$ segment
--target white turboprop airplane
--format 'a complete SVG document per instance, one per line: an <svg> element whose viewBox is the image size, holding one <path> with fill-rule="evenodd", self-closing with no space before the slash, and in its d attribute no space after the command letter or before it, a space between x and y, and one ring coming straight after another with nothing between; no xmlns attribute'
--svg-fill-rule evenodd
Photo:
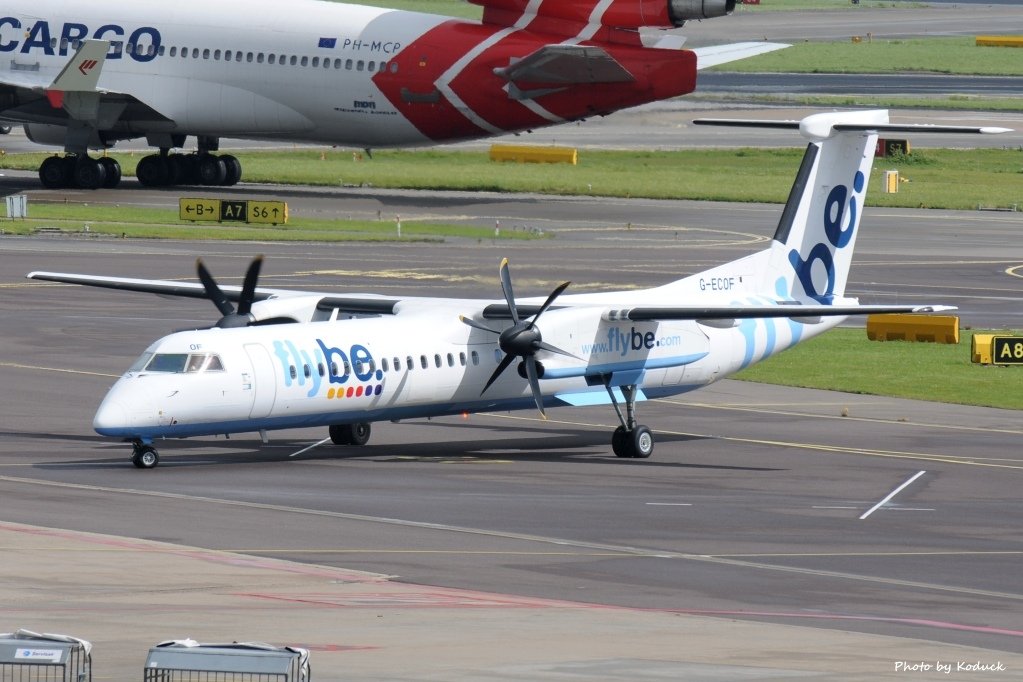
<svg viewBox="0 0 1023 682"><path fill-rule="evenodd" d="M47 158L38 171L45 187L113 188L120 182L120 167L112 157L90 158L87 150L108 148L120 140L143 138L160 152L140 159L135 175L143 185L234 184L242 175L237 157L215 154L221 137L313 142L366 148L422 145L493 136L597 116L694 91L697 69L785 47L770 43L741 43L692 51L679 49L682 39L673 35L640 33L640 29L672 29L690 20L727 15L736 0L470 0L484 7L482 22L318 0L153 0L70 2L66 0L6 0L0 8L0 121L24 123L29 140L65 149L67 156ZM198 138L196 154L169 154L190 136Z"/></svg>
<svg viewBox="0 0 1023 682"><path fill-rule="evenodd" d="M366 444L371 422L497 410L613 404L621 424L612 436L612 449L620 457L649 457L655 444L651 431L636 422L635 402L695 390L833 327L848 315L949 310L945 306L861 305L844 293L879 132L1001 132L1005 129L890 125L886 111L815 114L798 122L701 121L707 123L797 128L810 141L771 244L765 250L659 287L637 291L565 295L566 282L545 298L515 299L507 259L499 267L504 301L304 292L258 288L259 258L251 264L242 287L219 287L200 261L198 283L32 272L28 278L160 294L212 299L223 316L214 328L174 333L153 343L110 390L95 415L94 428L100 434L132 441L134 465L147 469L159 463L153 439L254 432L324 425L335 444ZM518 372L504 372L517 361Z"/></svg>

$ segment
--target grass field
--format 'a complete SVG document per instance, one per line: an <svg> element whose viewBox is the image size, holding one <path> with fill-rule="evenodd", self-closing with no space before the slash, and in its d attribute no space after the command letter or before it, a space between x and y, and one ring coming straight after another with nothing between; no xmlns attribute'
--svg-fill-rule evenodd
<svg viewBox="0 0 1023 682"><path fill-rule="evenodd" d="M402 188L541 193L559 195L586 195L749 202L784 203L802 153L800 148L769 149L748 148L723 150L629 151L581 150L579 165L494 163L482 152L431 150L374 152L373 158L354 162L351 152L310 150L281 152L239 152L247 181L339 186L344 185ZM925 149L906 157L878 160L872 175L875 189L867 194L869 206L974 209L978 207L1008 207L1023 203L1023 151L1016 149L984 149L962 150ZM0 156L0 168L37 169L44 155L38 154ZM895 195L880 193L880 176L884 170L899 170L904 181ZM126 175L133 173L137 157L116 154Z"/></svg>
<svg viewBox="0 0 1023 682"><path fill-rule="evenodd" d="M864 35L862 42L854 43L850 40L831 42L807 42L795 44L785 49L714 68L718 70L742 72L847 73L894 73L919 72L970 75L1023 75L1023 49L999 47L977 47L974 37L951 37L898 40L867 40Z"/></svg>
<svg viewBox="0 0 1023 682"><path fill-rule="evenodd" d="M1023 367L976 366L970 360L972 330L962 331L959 345L900 342L876 342L867 340L865 329L839 328L806 342L739 373L736 379L800 387L1011 409L1023 409Z"/></svg>

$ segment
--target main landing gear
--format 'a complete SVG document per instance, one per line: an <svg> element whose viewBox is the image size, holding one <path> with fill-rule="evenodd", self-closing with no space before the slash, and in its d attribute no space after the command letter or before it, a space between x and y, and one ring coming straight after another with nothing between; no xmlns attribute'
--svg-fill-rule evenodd
<svg viewBox="0 0 1023 682"><path fill-rule="evenodd" d="M151 469L157 466L159 462L159 455L156 448L139 440L133 441L133 452L131 460L134 465L138 468L145 469Z"/></svg>
<svg viewBox="0 0 1023 682"><path fill-rule="evenodd" d="M650 458L654 448L654 441L653 434L647 426L637 424L635 413L635 401L638 390L637 385L627 385L621 387L622 394L625 399L627 413L623 414L613 390L606 377L604 383L621 424L614 432L612 436L612 448L615 455L621 458Z"/></svg>
<svg viewBox="0 0 1023 682"><path fill-rule="evenodd" d="M160 153L146 156L141 159L136 168L136 176L141 185L148 187L159 187L179 185L233 186L241 179L242 167L240 161L232 155L220 155L203 152L191 154L169 154L167 149L161 149Z"/></svg>
<svg viewBox="0 0 1023 682"><path fill-rule="evenodd" d="M52 156L43 161L39 169L39 176L42 183L47 189L58 189L75 188L92 190L102 188L115 188L121 180L121 168L116 160L108 157L92 158L87 155L68 154L62 157Z"/></svg>
<svg viewBox="0 0 1023 682"><path fill-rule="evenodd" d="M366 444L369 440L371 433L371 424L366 422L332 425L329 428L329 435L332 442L337 445L352 445L361 446Z"/></svg>

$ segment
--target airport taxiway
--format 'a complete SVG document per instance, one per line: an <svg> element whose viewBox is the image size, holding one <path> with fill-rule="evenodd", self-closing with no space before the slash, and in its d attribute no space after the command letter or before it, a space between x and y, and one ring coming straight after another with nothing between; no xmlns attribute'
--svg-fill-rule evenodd
<svg viewBox="0 0 1023 682"><path fill-rule="evenodd" d="M725 679L878 679L895 675L895 659L975 659L1023 671L1023 649L1019 479L1023 473L1018 412L726 382L677 399L642 403L639 416L659 437L652 460L618 460L609 453L610 408L552 410L548 424L528 412L376 425L370 447L356 451L324 446L290 456L325 437L318 430L277 433L265 447L254 437L163 442L161 467L145 473L128 464L128 448L91 433L91 414L107 386L151 340L169 331L214 320L213 305L25 281L27 270L45 269L147 277L189 277L199 255L226 282L256 253L266 253L265 285L475 296L497 291L496 263L508 254L522 295L543 293L551 281L575 280L581 288L651 283L761 246L764 217L780 207L733 207L734 214L678 202L609 203L543 200L547 215L577 214L579 223L620 210L638 217L633 235L625 226L567 229L551 240L520 243L457 241L434 244L204 244L85 238L0 238L0 308L5 330L0 369L0 520L20 524L175 544L193 559L212 551L228 566L273 559L298 562L298 568L269 570L320 575L320 586L277 576L269 592L258 577L216 580L201 560L189 565L195 575L144 571L150 553L132 540L116 553L74 550L91 539L60 535L67 569L33 576L18 568L31 553L19 528L3 534L6 596L20 595L12 626L65 631L88 638L92 630L112 650L119 636L136 643L182 636L319 643L328 679L341 679L349 662L363 679L519 679L575 674L589 679L660 678ZM885 292L942 295L951 259L988 260L980 269L966 266L953 287L1018 287L990 305L995 316L1019 309L1019 286L1003 273L1002 260L1023 260L1011 225L981 213L977 240L959 241L963 225L904 213L893 230L880 230L878 215L865 215L858 261L904 264L883 269ZM469 204L528 220L530 197L419 198L424 207L468 214ZM331 571L363 571L378 575L343 595ZM669 212L679 225L718 214L709 232L673 234ZM446 643L411 664L399 662L405 641L415 654L440 637ZM268 600L309 611L281 613L265 609ZM736 231L722 227L744 210L753 213ZM113 656L122 671L132 665L121 646ZM589 605L552 612L549 602ZM343 211L344 198L318 199ZM26 587L42 610L23 603ZM358 192L352 201L388 200ZM81 572L73 566L79 556L91 557ZM518 668L501 651L506 639Z"/></svg>

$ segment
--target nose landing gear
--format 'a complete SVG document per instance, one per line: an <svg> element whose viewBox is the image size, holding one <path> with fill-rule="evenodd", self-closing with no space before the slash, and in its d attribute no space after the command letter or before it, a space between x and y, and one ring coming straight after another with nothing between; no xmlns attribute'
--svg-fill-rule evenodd
<svg viewBox="0 0 1023 682"><path fill-rule="evenodd" d="M156 467L159 462L159 455L156 448L139 440L133 441L133 453L131 459L132 463L138 468L145 469L151 469Z"/></svg>

